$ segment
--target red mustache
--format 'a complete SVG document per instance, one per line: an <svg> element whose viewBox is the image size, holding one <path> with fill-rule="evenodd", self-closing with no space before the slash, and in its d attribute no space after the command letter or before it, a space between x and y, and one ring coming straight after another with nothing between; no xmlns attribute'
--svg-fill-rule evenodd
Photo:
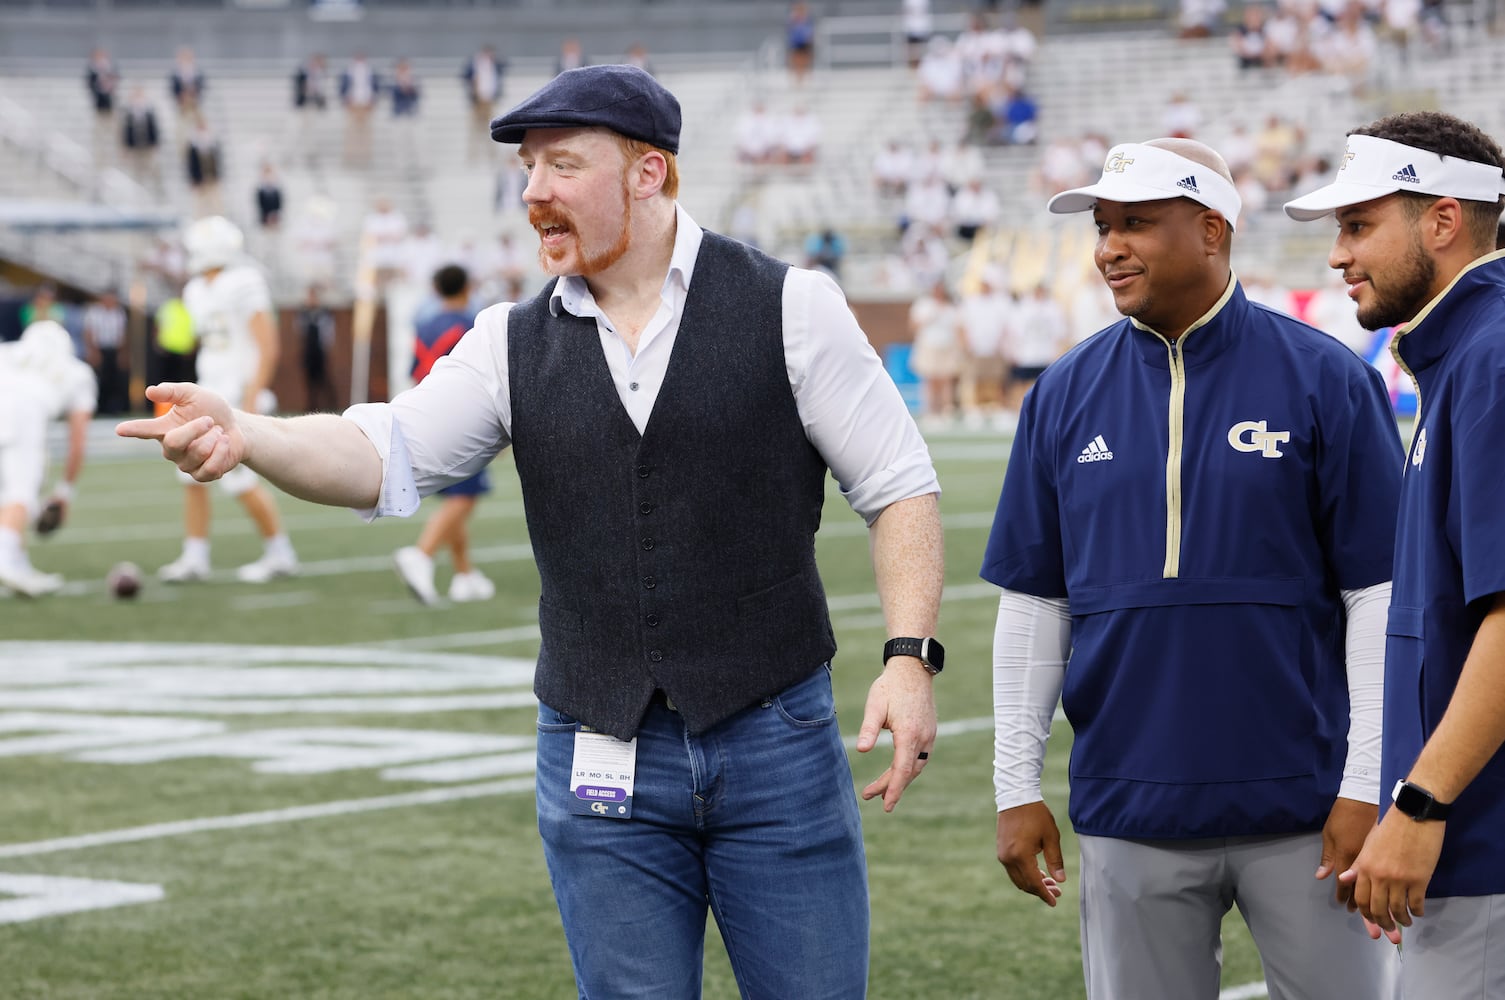
<svg viewBox="0 0 1505 1000"><path fill-rule="evenodd" d="M537 229L547 225L552 225L572 229L568 217L550 206L538 205L529 206L528 219L530 225Z"/></svg>

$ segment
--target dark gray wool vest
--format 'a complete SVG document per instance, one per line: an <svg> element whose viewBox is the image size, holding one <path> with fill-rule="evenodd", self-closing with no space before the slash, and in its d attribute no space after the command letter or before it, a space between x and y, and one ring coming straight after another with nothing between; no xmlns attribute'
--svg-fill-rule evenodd
<svg viewBox="0 0 1505 1000"><path fill-rule="evenodd" d="M600 345L595 321L548 309L554 281L534 300L513 307L507 323L513 449L541 588L539 615L542 638L534 692L548 706L623 740L634 736L656 688L664 691L696 734L807 676L834 655L835 643L813 549L824 497L825 462L804 434L787 374L783 346L781 291L788 266L735 241L706 232L663 385L641 436L621 404Z"/></svg>

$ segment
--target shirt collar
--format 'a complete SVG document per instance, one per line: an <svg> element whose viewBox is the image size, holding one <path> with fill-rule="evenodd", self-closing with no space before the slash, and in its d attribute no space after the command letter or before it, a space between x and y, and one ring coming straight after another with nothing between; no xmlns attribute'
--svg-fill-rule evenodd
<svg viewBox="0 0 1505 1000"><path fill-rule="evenodd" d="M675 286L682 292L688 290L704 233L677 201L675 205L676 221L675 242L668 271L665 277L662 293L667 298ZM563 312L578 316L594 315L596 311L593 296L584 278L577 275L568 275L556 282L549 304L550 314L557 317Z"/></svg>

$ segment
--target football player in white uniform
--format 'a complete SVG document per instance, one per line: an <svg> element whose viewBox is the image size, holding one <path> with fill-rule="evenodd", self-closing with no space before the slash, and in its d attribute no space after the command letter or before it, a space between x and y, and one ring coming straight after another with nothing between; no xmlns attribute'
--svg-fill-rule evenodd
<svg viewBox="0 0 1505 1000"><path fill-rule="evenodd" d="M199 346L197 368L199 381L252 413L261 409L257 402L271 382L278 359L278 338L272 322L270 294L262 274L243 260L243 234L232 222L217 215L194 221L183 236L191 277L181 297L193 323ZM297 556L283 530L273 495L249 469L242 467L220 480L222 488L244 506L263 538L265 548L261 558L236 570L242 582L260 583L298 572ZM210 508L209 487L180 472L185 488L185 541L180 557L157 571L160 579L173 583L206 579L210 572L209 544Z"/></svg>
<svg viewBox="0 0 1505 1000"><path fill-rule="evenodd" d="M69 449L63 476L55 486L49 505L57 511L50 526L57 527L65 515L83 462L88 423L96 408L97 390L93 369L77 358L71 337L61 325L48 319L30 324L17 342L0 345L0 588L31 598L54 592L62 586L62 576L38 571L32 566L25 549L25 528L38 511L46 467L46 432L49 421L66 417L69 425Z"/></svg>

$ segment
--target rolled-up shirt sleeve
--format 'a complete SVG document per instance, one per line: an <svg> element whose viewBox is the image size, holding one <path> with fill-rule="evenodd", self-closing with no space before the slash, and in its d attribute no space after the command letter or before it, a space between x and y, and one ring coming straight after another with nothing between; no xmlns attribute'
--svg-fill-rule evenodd
<svg viewBox="0 0 1505 1000"><path fill-rule="evenodd" d="M382 487L377 507L356 512L367 520L382 516L408 516L416 510L421 497L478 473L510 443L510 404L507 369L506 325L510 302L485 309L449 355L439 360L425 380L386 403L360 404L348 408L343 415L355 423L371 441L383 463Z"/></svg>
<svg viewBox="0 0 1505 1000"><path fill-rule="evenodd" d="M825 460L850 506L870 524L892 503L941 490L928 449L897 388L858 323L838 286L826 274L790 267L783 288L784 339L787 371L806 434Z"/></svg>

